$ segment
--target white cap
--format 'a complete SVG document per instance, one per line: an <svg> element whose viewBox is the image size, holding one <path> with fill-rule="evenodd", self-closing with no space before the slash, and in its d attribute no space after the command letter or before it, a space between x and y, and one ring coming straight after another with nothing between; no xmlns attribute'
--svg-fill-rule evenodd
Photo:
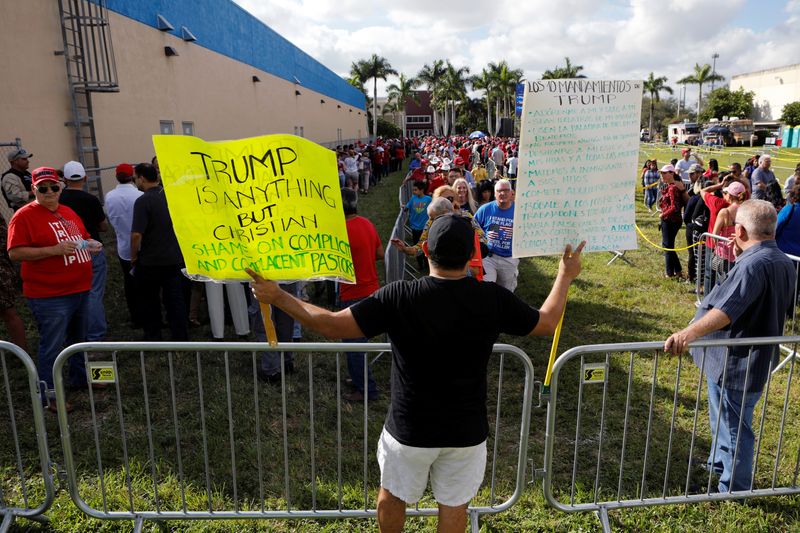
<svg viewBox="0 0 800 533"><path fill-rule="evenodd" d="M86 176L86 172L83 165L79 162L75 161L68 161L64 166L63 170L64 174L64 178L67 180L72 180L76 181L82 179Z"/></svg>

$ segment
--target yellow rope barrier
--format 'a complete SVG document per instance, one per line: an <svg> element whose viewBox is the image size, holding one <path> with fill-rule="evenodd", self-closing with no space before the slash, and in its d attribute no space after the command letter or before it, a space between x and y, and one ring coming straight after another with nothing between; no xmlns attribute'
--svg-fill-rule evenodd
<svg viewBox="0 0 800 533"><path fill-rule="evenodd" d="M654 243L647 238L637 224L634 224L635 228L642 238L648 243L652 246L660 250L665 251L675 251L675 252L688 250L688 249L699 246L705 243L705 241L699 241L692 245L680 248L664 248Z"/></svg>

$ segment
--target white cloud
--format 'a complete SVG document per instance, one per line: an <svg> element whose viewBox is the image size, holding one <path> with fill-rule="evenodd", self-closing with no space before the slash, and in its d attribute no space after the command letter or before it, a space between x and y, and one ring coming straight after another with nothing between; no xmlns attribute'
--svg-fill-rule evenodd
<svg viewBox="0 0 800 533"><path fill-rule="evenodd" d="M468 67L476 74L491 61L507 60L513 68L522 68L528 79L538 78L544 70L563 64L565 56L583 67L586 75L593 78L645 78L651 70L657 76L664 75L677 90L676 80L691 73L695 63L712 63L711 54L718 51L717 71L726 76L795 63L800 55L800 0L788 0L780 8L755 0L613 0L496 0L488 4L474 0L407 0L386 5L362 0L282 0L236 0L239 4L288 39L340 75L348 75L351 62L377 53L387 58L396 70L414 76L424 64L443 57L455 65ZM755 6L771 27L755 30L753 25L740 24L741 14ZM379 82L379 95L387 83Z"/></svg>

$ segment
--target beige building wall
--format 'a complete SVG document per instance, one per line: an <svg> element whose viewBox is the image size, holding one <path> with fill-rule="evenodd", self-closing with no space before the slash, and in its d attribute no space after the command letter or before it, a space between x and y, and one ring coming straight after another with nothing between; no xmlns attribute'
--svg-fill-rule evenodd
<svg viewBox="0 0 800 533"><path fill-rule="evenodd" d="M757 105L758 119L765 120L779 120L781 116L783 107L787 104L796 101L800 101L800 63L789 66L736 75L731 78L730 88L733 92L742 87L745 91L755 91L754 103Z"/></svg>
<svg viewBox="0 0 800 533"><path fill-rule="evenodd" d="M108 12L119 83L119 93L93 93L92 98L101 166L110 166L122 162L149 161L154 153L150 136L160 133L160 121L173 121L175 134L182 134L182 122L191 122L195 135L207 140L225 140L274 133L299 134L320 144L368 137L366 112L217 53L113 12ZM73 129L65 125L72 117L64 57L53 54L63 48L57 2L53 0L2 0L0 11L0 42L3 52L0 62L4 75L0 80L0 142L21 138L26 149L34 153L33 166L49 165L61 167L69 159L77 159ZM111 171L103 174L104 190L110 190L115 184ZM172 46L180 55L167 58L164 46ZM254 74L262 81L252 82Z"/></svg>

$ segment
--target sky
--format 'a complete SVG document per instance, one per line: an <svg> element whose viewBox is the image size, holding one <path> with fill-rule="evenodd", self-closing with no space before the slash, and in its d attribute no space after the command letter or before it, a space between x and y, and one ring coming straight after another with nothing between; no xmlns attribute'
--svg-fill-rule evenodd
<svg viewBox="0 0 800 533"><path fill-rule="evenodd" d="M527 80L539 79L543 71L564 65L564 56L585 69L581 72L591 79L646 79L649 73L665 77L678 96L677 80L692 73L694 64L712 64L712 54L719 53L715 70L729 81L732 75L800 63L800 0L481 0L404 0L397 2L378 2L359 0L235 0L239 5L339 75L348 76L351 63L375 53L386 58L395 70L411 76L435 59L448 59L457 67L466 66L476 75L489 63L505 59L512 68L521 68ZM697 87L687 87L686 104L696 103ZM386 83L379 81L378 96L385 94Z"/></svg>

